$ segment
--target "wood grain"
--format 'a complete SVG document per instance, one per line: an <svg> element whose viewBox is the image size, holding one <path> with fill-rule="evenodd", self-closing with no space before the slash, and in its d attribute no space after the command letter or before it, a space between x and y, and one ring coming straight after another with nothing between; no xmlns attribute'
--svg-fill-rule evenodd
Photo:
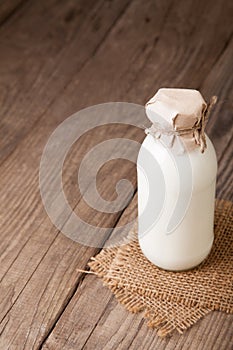
<svg viewBox="0 0 233 350"><path fill-rule="evenodd" d="M15 148L22 138L26 136L36 124L56 98L63 101L63 91L72 78L82 69L95 52L121 14L128 5L129 0L112 1L110 7L108 2L89 0L89 6L85 6L85 0L75 2L71 0L65 1L47 0L49 1L34 1L29 3L21 14L15 17L0 30L0 43L1 47L0 64L1 107L1 128L0 132L1 142L0 162L4 160ZM105 19L101 21L101 12ZM73 108L72 112L77 111Z"/></svg>
<svg viewBox="0 0 233 350"><path fill-rule="evenodd" d="M1 62L0 69L1 111L0 198L1 222L0 265L1 287L0 298L0 349L124 349L153 349L158 347L169 349L205 348L211 349L230 348L230 325L233 317L215 313L200 322L183 336L176 336L164 341L160 340L153 331L148 330L140 315L129 315L114 299L95 277L82 275L76 268L84 269L90 257L98 252L99 248L81 246L65 237L51 224L42 205L38 185L38 174L40 158L47 139L56 126L72 113L84 107L98 103L119 100L142 104L161 86L180 86L200 88L207 98L214 94L220 95L221 100L232 100L232 79L231 75L232 47L231 2L227 0L223 7L221 2L153 1L97 1L74 1L60 2L50 0L41 2L32 1L21 7L0 28ZM91 224L110 227L105 236L100 238L100 245L113 233L111 228L135 217L137 200L136 195L126 210L112 215L95 212L87 206L76 186L77 170L85 153L101 141L115 137L130 138L140 142L144 136L142 131L129 126L109 127L88 133L72 148L64 166L64 189L73 209ZM217 107L208 126L208 131L216 147L219 163L218 195L230 199L232 178L230 163L232 159L232 114L228 104ZM135 167L128 162L113 162L102 169L98 179L100 193L105 199L114 200L116 194L114 185L119 179L129 178L136 190Z"/></svg>
<svg viewBox="0 0 233 350"><path fill-rule="evenodd" d="M217 312L212 312L196 324L183 335L175 334L165 339L158 338L153 329L149 329L145 321L140 314L131 314L127 311L113 297L110 291L105 287L101 286L101 281L95 277L88 275L83 282L80 290L67 308L67 313L62 316L61 321L57 326L56 332L52 332L49 339L43 347L43 350L53 350L58 348L71 349L102 349L106 350L119 349L159 349L163 350L178 349L222 349L231 350L231 345L228 340L231 339L231 330L232 316ZM93 304L93 310L91 314L89 311Z"/></svg>
<svg viewBox="0 0 233 350"><path fill-rule="evenodd" d="M1 26L7 22L17 11L19 9L21 10L23 2L25 2L25 0L2 0L0 3L0 24Z"/></svg>

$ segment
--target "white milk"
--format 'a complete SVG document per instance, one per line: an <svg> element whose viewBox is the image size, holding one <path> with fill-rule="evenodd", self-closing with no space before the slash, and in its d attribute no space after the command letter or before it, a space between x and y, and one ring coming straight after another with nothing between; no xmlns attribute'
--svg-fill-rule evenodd
<svg viewBox="0 0 233 350"><path fill-rule="evenodd" d="M215 190L217 163L214 147L206 135L207 147L203 154L198 147L182 154L177 154L162 142L151 135L147 135L139 152L137 165L138 179L138 229L140 246L145 256L154 264L164 269L176 271L189 269L201 263L208 255L212 247L214 236L213 230ZM168 231L168 225L177 203L177 199L179 204L177 213Z"/></svg>

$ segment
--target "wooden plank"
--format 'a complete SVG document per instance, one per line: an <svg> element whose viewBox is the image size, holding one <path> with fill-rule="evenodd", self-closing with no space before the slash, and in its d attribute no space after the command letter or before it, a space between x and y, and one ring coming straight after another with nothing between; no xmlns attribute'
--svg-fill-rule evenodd
<svg viewBox="0 0 233 350"><path fill-rule="evenodd" d="M95 52L121 14L129 4L130 0L115 0L111 2L88 0L88 7L85 0L75 1L71 0L65 1L47 0L49 1L36 1L28 3L23 10L8 23L0 29L0 81L1 109L0 113L1 121L0 135L1 139L0 164L10 154L11 154L22 138L28 134L48 108L55 98L61 97L66 86L86 63ZM101 13L106 20L101 20Z"/></svg>
<svg viewBox="0 0 233 350"><path fill-rule="evenodd" d="M8 181L8 175L3 175L1 184L3 190L2 199L8 196L9 202L4 202L2 208L5 206L5 212L1 214L4 218L2 234L7 234L7 239L1 242L1 268L2 278L7 272L10 266L12 271L6 275L2 287L3 289L2 296L1 312L2 318L12 305L34 272L35 269L53 241L56 236L57 232L50 224L43 209L38 189L38 163L43 146L47 136L44 133L43 121L40 129L35 129L35 135L40 133L40 144L37 139L34 139L34 149L39 148L36 156L34 152L33 157L29 160L27 154L27 150L29 145L26 141L20 153L21 157L18 158L19 154L15 154L16 158L11 159L9 162L4 164L4 169L11 168L17 158L19 162L12 172L11 185ZM9 224L9 219L12 214L12 209L16 219ZM39 239L38 246L35 245L34 237L35 232ZM12 286L16 283L18 284L14 288L14 295L12 298ZM23 179L24 175L29 179L26 183ZM12 200L15 196L16 199L12 208ZM25 188L29 185L30 188L25 192ZM33 164L36 158L36 168ZM6 187L8 187L9 193L5 191ZM19 233L15 237L15 230ZM109 22L115 19L110 17ZM18 171L23 164L26 165ZM80 255L81 257L84 251L81 251ZM83 149L85 149L85 144L83 144ZM40 225L42 221L44 226ZM46 131L49 133L51 129ZM78 250L76 245L75 250ZM25 249L22 254L22 249Z"/></svg>
<svg viewBox="0 0 233 350"><path fill-rule="evenodd" d="M41 206L37 207L39 202L41 205L41 202L38 190L38 170L41 154L44 146L49 135L57 125L57 121L54 114L54 118L52 118L52 113L50 109L44 117L40 124L35 125L34 135L29 135L20 149L15 152L9 162L4 164L1 184L4 191L1 195L3 200L7 196L6 187L9 191L11 193L9 199L17 196L18 199L11 208L16 210L22 200L25 200L23 194L27 195L26 200L31 199L27 204L33 206L34 218L38 225L35 225L29 230L36 229L41 222L40 217L40 213L44 214L43 208ZM20 118L16 119L15 114L14 113L12 118L17 120L18 125L18 126L12 123L12 128L8 127L11 131L15 129L14 139L11 141L11 136L3 126L1 129L2 134L5 135L5 139L11 144L10 148L15 146L22 136L21 132L28 127L28 123L25 127L25 122L24 117L30 125L31 118L32 120L34 115L26 114L21 107L21 112L19 111L17 115ZM109 25L106 32L110 31L111 24L117 19L116 4L114 1L111 6L107 5L106 12L106 16L109 20L105 23ZM119 8L119 12L123 11L127 2L117 2ZM5 172L9 171L11 167L11 183L9 185L8 176ZM95 13L90 12L89 15L95 23L96 19ZM2 149L2 153L4 156L9 153L4 151L4 140L1 141L3 145ZM27 149L34 149L33 154L28 157ZM25 189L30 182L32 191L25 191ZM4 252L8 243L5 241L2 248ZM26 211L20 213L25 217L25 213L28 211L28 207L24 207ZM24 225L25 225L23 217L17 219ZM37 98L44 103L44 99L40 96L40 98L37 94ZM28 182L24 182L23 178L26 174ZM54 81L54 90L57 86L57 81ZM20 127L20 137L16 136ZM37 213L35 208L39 209L38 217L36 218ZM2 217L6 218L9 216L2 213ZM69 108L73 109L74 107L70 102ZM64 73L60 66L60 74ZM86 147L82 147L81 150L81 154ZM31 224L27 217L27 225ZM86 26L83 29L87 35ZM61 58L66 62L66 56ZM10 232L14 234L12 226ZM21 168L20 172L22 177L21 178L18 171ZM10 210L9 206L7 209L9 215ZM62 118L66 118L67 114L62 116ZM102 36L99 38L100 42L103 38ZM82 48L82 46L78 46L78 50ZM104 6L101 11L105 11ZM77 45L72 44L75 46L77 51ZM89 50L87 53L92 54ZM11 80L9 76L7 80ZM6 145L7 151L9 147ZM83 48L84 52L87 49ZM68 64L63 63L64 66ZM37 87L40 89L41 85ZM9 119L6 120L10 123ZM6 202L2 205L5 206ZM21 226L20 229L24 230ZM122 7L119 7L121 3ZM111 12L113 16L110 16ZM32 107L35 108L32 103ZM17 162L16 166L15 160ZM34 91L34 93L38 91ZM58 97L59 101L60 97Z"/></svg>
<svg viewBox="0 0 233 350"><path fill-rule="evenodd" d="M25 1L26 0L2 0L0 3L0 25L1 25L7 21L11 16L17 12L17 11Z"/></svg>
<svg viewBox="0 0 233 350"><path fill-rule="evenodd" d="M68 272L65 276L65 281L61 282L60 278L56 278L54 286L52 277L55 269L62 277L64 273L56 265L60 265L61 256L58 252L58 248L55 249L55 256L50 252L44 267L39 271L40 277L37 275L33 278L35 271L52 243L56 236L56 230L51 230L51 236L48 231L49 226L47 219L45 222L46 232L44 227L33 224L33 220L38 220L40 224L44 219L44 212L40 202L37 186L37 168L35 169L34 162L39 160L42 148L46 140L47 135L57 122L56 117L53 124L48 120L47 115L51 115L51 109L34 131L33 137L31 134L21 145L21 148L16 151L2 166L2 179L1 183L4 187L9 186L9 197L5 197L9 202L12 207L12 199L17 192L17 199L13 206L18 218L7 227L9 236L2 244L2 250L4 253L2 256L1 266L5 275L2 282L3 289L2 298L2 314L3 320L2 324L3 330L2 338L5 344L10 344L17 347L18 342L23 340L28 348L40 343L59 315L64 306L69 299L69 296L76 287L74 280L77 282L77 273L74 267L77 263L78 259L83 262L84 267L90 256L94 253L93 249L89 249L86 255L84 250L71 242L72 252L69 250L70 258L76 257L77 259L72 269L73 278ZM43 310L40 317L43 327L37 326L28 333L28 328L35 318L35 294L38 302L56 303L48 309L53 310L53 316L43 320ZM13 311L15 307L20 314L25 307L29 308L26 321L16 328L10 326L12 320L14 324L17 317L13 316L8 319L8 310ZM54 300L50 292L50 298L45 300L42 297L48 288L47 283L51 285L52 290L58 290L59 298ZM68 250L64 247L69 243L64 243L64 238L60 235L58 239L62 254ZM11 174L12 186L8 184L7 177L7 173L12 166L16 169ZM18 228L20 233L12 240L15 228L20 224ZM4 204L6 220L9 208L6 200ZM19 177L16 163L21 164L27 165L21 168ZM28 148L35 150L28 159L27 152ZM25 185L23 180L25 171L29 180ZM17 207L23 202L28 204L25 207L21 206L17 212ZM28 282L32 280L33 288L37 292L32 294L32 285ZM24 298L18 304L17 300L20 295ZM50 259L52 259L52 267L48 269ZM25 193L25 186L30 184L29 189ZM80 153L86 148L84 143ZM27 340L23 339L25 334L28 334ZM45 303L41 310L46 309ZM35 335L35 329L40 331ZM27 290L23 294L24 286ZM60 291L60 282L63 290ZM35 229L36 235L32 236ZM137 41L134 48L137 49ZM140 9L138 6L137 16ZM70 281L72 286L66 281ZM127 172L128 168L123 170ZM30 216L33 211L33 217ZM35 246L35 240L38 241ZM11 334L7 333L9 329Z"/></svg>
<svg viewBox="0 0 233 350"><path fill-rule="evenodd" d="M216 150L218 162L217 196L220 198L224 198L233 201L232 191L233 175L231 171L233 164L232 150L233 152L232 143L233 127L232 120L233 116L232 111L233 92L232 88L233 84L233 78L231 74L229 74L230 68L230 62L232 62L233 56L233 39L231 35L231 40L228 42L227 47L213 68L209 75L208 75L202 88L205 95L209 97L213 95L217 95L219 100L207 125L207 131L213 142Z"/></svg>
<svg viewBox="0 0 233 350"><path fill-rule="evenodd" d="M21 148L15 150L9 159L3 164L0 183L8 187L5 193L5 202L1 212L10 220L9 209L13 207L16 217L9 225L7 235L2 242L2 247L5 252L2 262L4 276L2 283L5 289L4 295L9 295L4 300L3 308L2 337L5 346L10 345L12 349L17 348L19 344L29 349L40 346L78 286L79 280L79 275L76 270L76 266L83 268L94 250L90 248L81 247L60 235L56 238L57 231L52 229L45 217L43 209L39 204L39 194L37 188L37 169L39 158L47 137L56 125L73 110L91 104L105 100L128 98L135 102L145 101L149 87L153 82L149 73L145 74L145 69L152 68L149 64L150 58L158 54L154 35L161 32L161 24L165 15L166 9L165 5L153 12L154 3L148 3L143 14L141 2L134 2L90 60L79 74L74 79L64 92L62 101L57 99L38 123L36 128L24 140L21 136ZM171 18L179 13L180 8L173 10L167 20L167 24L162 32L160 41L166 58L170 50L164 47L168 33L172 33ZM171 61L164 61L162 55L155 65L157 70L159 65L164 72L165 79L172 81L172 73L169 69ZM198 82L201 83L203 74L209 72L209 65L197 66L200 72ZM140 99L134 89L143 78L146 88L141 87ZM224 42L219 41L214 50L215 58L222 50ZM213 60L205 50L201 57L210 64ZM81 149L80 156L93 137L89 137ZM187 47L187 38L183 37L180 43ZM153 18L146 19L147 12L153 14ZM197 55L190 59L194 65ZM26 318L21 322L22 315L28 314ZM176 65L174 61L172 70L175 72ZM11 173L11 184L7 181ZM221 17L214 17L217 23ZM83 208L84 204L80 201L79 206ZM227 38L230 32L224 32ZM20 231L15 237L15 230ZM139 75L135 77L138 67ZM179 67L179 56L176 63ZM134 23L140 23L136 28ZM75 166L72 172L77 172ZM39 224L33 223L37 219ZM162 83L162 74L159 82ZM129 168L123 169L126 173ZM17 200L12 202L17 195ZM194 10L190 6L189 11ZM139 20L145 17L145 21ZM23 205L19 203L23 199ZM23 164L22 169L18 168ZM30 154L26 151L31 150ZM188 81L187 77L184 83Z"/></svg>
<svg viewBox="0 0 233 350"><path fill-rule="evenodd" d="M94 248L88 248L71 241L61 234L57 236L57 231L51 225L48 219L44 219L43 225L39 226L36 231L33 226L33 222L28 223L28 214L25 212L28 229L25 229L25 224L22 225L25 231L11 243L12 239L9 239L8 246L2 255L1 262L1 269L9 268L4 273L1 286L1 317L2 321L1 325L4 329L3 338L5 343L9 343L13 348L17 343L11 344L13 337L12 331L15 332L13 325L17 318L16 313L21 313L26 308L28 309L27 316L25 320L16 331L21 332L18 337L15 333L17 341L22 340L22 334L28 331L29 324L34 322L36 317L36 322L43 323L42 327L37 325L32 327L28 341L25 346L29 348L35 343L40 343L57 318L76 288L79 281L80 274L75 270L80 263L84 269L91 255L96 253L98 249ZM117 219L119 214L106 218L105 222L110 228ZM126 171L130 173L130 168L128 167L117 171L121 178L126 176ZM82 212L85 208L85 203L81 200L78 205L78 210ZM5 329L5 323L8 319L9 311L11 315ZM113 199L115 195L113 190L112 196L108 199ZM45 316L43 310L50 310ZM112 136L115 135L115 128L113 128ZM35 212L41 211L41 207ZM32 211L36 211L33 206ZM85 234L90 234L87 230ZM11 334L4 333L10 331ZM110 234L111 229L107 230ZM40 309L39 313L35 310ZM38 302L38 306L34 305ZM34 231L31 232L32 227Z"/></svg>
<svg viewBox="0 0 233 350"><path fill-rule="evenodd" d="M55 106L59 105L55 111L51 108L46 114L41 121L29 136L22 142L21 147L14 152L11 157L2 167L2 172L1 185L6 189L8 185L9 194L5 191L2 195L11 200L11 207L12 205L12 200L17 194L18 200L14 205L15 209L23 199L19 196L26 194L26 199L22 198L25 200L30 200L25 208L20 208L18 215L17 221L24 223L23 218L28 210L28 206L33 206L34 220L38 220L39 224L41 222L40 218L41 210L43 215L44 213L43 209L37 207L40 202L40 199L38 195L37 183L38 169L38 165L43 147L49 134L57 124L59 118L63 120L64 116L61 112L57 113L61 106L58 100ZM76 103L73 102L69 93L64 93L64 98L70 98L70 106L66 106L66 109L70 108L72 109L79 104L82 103L81 98L77 103L77 92L76 90L72 96ZM24 175L29 179L31 188L29 193L24 191L29 184L24 182ZM86 148L85 143L79 150L81 158ZM11 174L11 184L8 183L8 170ZM3 243L3 250L7 247L6 242L11 241L6 239ZM3 207L6 207L5 211L9 211L9 207L7 207L7 202L5 202ZM23 164L26 166L20 169L20 175L17 169ZM136 52L138 47L137 42L133 48ZM88 144L93 137L88 137L86 144ZM143 23L143 27L138 29L143 32L145 24ZM34 150L29 155L27 151L29 149ZM137 16L139 16L140 6L138 6ZM27 217L27 225L31 225L30 224ZM114 76L119 76L117 71ZM138 33L132 34L136 37ZM13 226L9 231L11 231L15 227ZM24 230L24 226L19 229ZM111 85L110 80L107 84ZM85 79L83 79L83 83L85 83ZM38 228L34 225L34 229ZM86 69L87 73L90 70ZM51 119L48 120L48 115ZM84 91L84 98L85 96L85 89ZM92 97L90 93L90 98Z"/></svg>

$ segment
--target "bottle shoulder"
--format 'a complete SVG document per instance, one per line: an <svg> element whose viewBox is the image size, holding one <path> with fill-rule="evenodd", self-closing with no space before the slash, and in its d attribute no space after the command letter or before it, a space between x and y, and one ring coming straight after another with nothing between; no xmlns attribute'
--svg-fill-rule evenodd
<svg viewBox="0 0 233 350"><path fill-rule="evenodd" d="M206 139L207 147L205 152L201 153L200 149L201 148L197 147L193 150L189 152L186 151L178 154L172 147L168 147L163 144L159 139L155 139L152 135L147 135L144 140L139 151L139 155L144 148L149 152L156 158L164 159L165 162L172 158L182 159L188 156L190 160L196 162L194 163L202 165L205 163L212 163L217 165L217 159L215 149L212 142L206 134Z"/></svg>
<svg viewBox="0 0 233 350"><path fill-rule="evenodd" d="M201 153L199 147L190 152L185 152L182 154L177 154L170 148L164 146L160 140L155 139L151 135L147 135L143 142L138 155L138 165L142 167L146 159L154 159L159 165L164 173L169 174L169 178L175 178L177 172L181 172L184 174L184 178L191 176L196 187L200 189L206 187L216 179L217 167L217 159L214 147L211 141L207 135L206 136L207 147L204 153Z"/></svg>

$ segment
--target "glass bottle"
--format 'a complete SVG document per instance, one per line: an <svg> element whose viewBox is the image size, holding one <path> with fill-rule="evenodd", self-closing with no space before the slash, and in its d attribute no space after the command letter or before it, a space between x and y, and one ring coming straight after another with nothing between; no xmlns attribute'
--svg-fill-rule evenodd
<svg viewBox="0 0 233 350"><path fill-rule="evenodd" d="M160 89L149 101L146 105L146 113L153 125L145 131L147 135L140 149L137 162L138 184L138 227L139 243L143 253L151 262L163 269L177 271L193 268L202 262L208 255L212 247L214 236L213 228L217 163L215 150L210 140L204 132L205 125L212 106L216 101L214 97L208 106L198 90L186 89Z"/></svg>

